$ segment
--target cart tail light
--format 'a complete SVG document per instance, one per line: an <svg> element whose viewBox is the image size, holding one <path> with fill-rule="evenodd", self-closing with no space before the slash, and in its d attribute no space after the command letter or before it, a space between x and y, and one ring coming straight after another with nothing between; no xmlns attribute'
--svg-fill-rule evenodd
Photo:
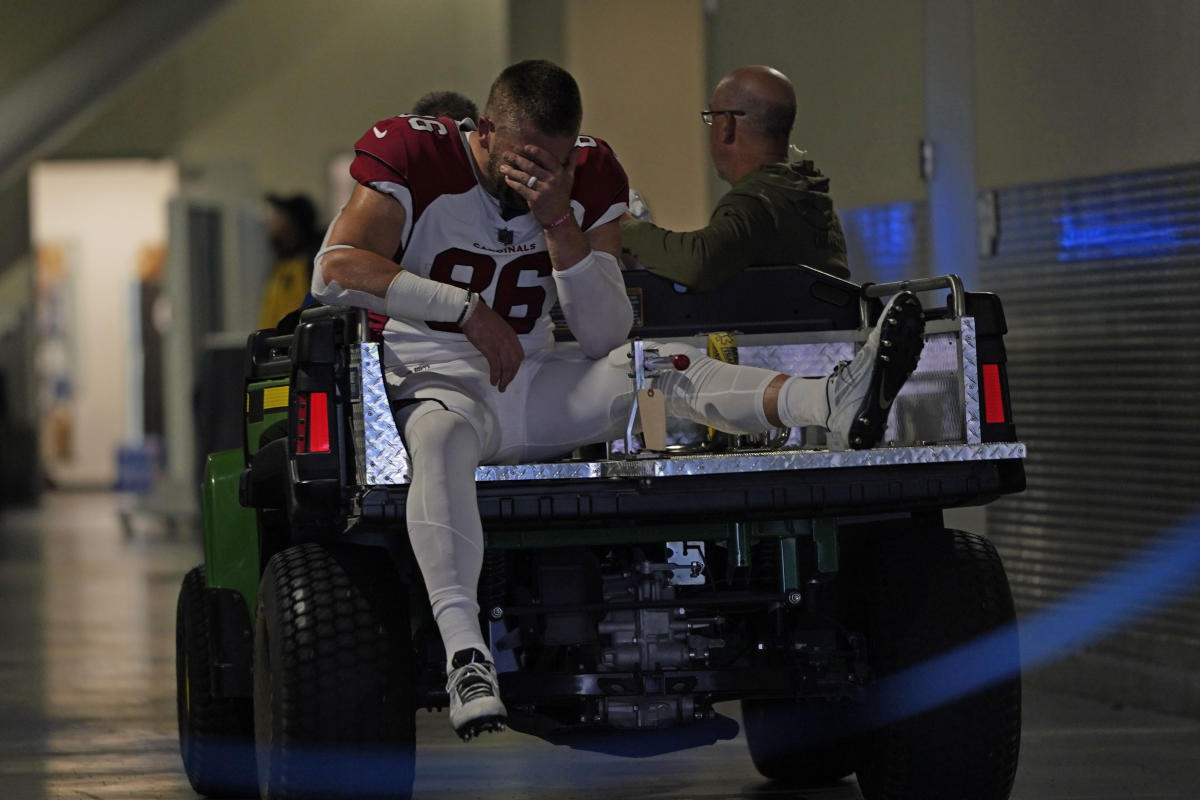
<svg viewBox="0 0 1200 800"><path fill-rule="evenodd" d="M1006 422L1003 385L998 364L982 364L984 412L984 422L989 423L1002 423Z"/></svg>

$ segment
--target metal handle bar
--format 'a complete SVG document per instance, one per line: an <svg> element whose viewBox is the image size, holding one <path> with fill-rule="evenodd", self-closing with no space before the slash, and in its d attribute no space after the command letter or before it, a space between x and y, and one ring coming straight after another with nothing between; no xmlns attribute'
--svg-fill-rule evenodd
<svg viewBox="0 0 1200 800"><path fill-rule="evenodd" d="M867 317L866 298L890 296L905 290L917 292L946 288L951 288L951 302L948 309L954 318L960 317L965 311L965 292L961 278L953 273L947 275L885 283L868 285L863 289L862 310L862 318L865 324Z"/></svg>

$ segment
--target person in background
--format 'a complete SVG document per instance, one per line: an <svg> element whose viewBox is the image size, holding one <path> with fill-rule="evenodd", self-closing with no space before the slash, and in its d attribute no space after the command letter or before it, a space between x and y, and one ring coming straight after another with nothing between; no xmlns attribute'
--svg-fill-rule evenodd
<svg viewBox="0 0 1200 800"><path fill-rule="evenodd" d="M729 72L718 84L700 118L709 128L710 158L720 177L732 187L719 201L706 227L691 232L674 232L626 214L621 223L622 246L626 263L640 262L647 270L698 291L709 291L750 264L805 264L839 277L848 277L845 239L829 193L829 180L808 160L789 160L789 140L796 112L795 92L789 79L781 72L768 66L744 66Z"/></svg>
<svg viewBox="0 0 1200 800"><path fill-rule="evenodd" d="M267 278L259 310L258 323L259 328L273 328L287 315L306 304L311 281L313 259L319 247L322 233L317 225L315 204L304 193L287 196L269 194L266 198L269 208L267 224L270 243L275 259Z"/></svg>
<svg viewBox="0 0 1200 800"><path fill-rule="evenodd" d="M442 117L448 117L458 122L461 129L463 122L469 120L470 124L469 130L473 130L479 115L476 105L471 99L460 93L449 90L436 90L427 93L417 100L411 111L412 115Z"/></svg>

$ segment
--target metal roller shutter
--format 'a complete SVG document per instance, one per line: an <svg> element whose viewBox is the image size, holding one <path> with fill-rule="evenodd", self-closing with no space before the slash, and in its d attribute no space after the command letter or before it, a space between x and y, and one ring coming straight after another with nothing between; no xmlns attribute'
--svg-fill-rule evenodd
<svg viewBox="0 0 1200 800"><path fill-rule="evenodd" d="M1003 554L1022 617L1031 618L1155 542L1164 530L1200 507L1200 165L1183 168L1002 189L985 194L980 208L995 207L994 232L980 265L980 286L1002 297L1008 321L1007 348L1013 410L1019 437L1028 444L1027 491L989 506L987 531ZM1165 597L1159 587L1145 586L1147 597L1137 602L1135 622L1112 630L1042 671L1045 682L1109 699L1200 715L1200 597L1195 574L1190 585Z"/></svg>

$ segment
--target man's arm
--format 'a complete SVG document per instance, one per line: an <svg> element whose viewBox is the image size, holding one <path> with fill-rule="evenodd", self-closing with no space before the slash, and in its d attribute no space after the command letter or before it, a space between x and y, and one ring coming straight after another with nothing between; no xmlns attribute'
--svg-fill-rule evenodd
<svg viewBox="0 0 1200 800"><path fill-rule="evenodd" d="M768 186L745 181L722 197L707 226L696 231L679 233L627 218L622 224L623 247L649 271L701 291L711 290L749 265L802 263L838 277L849 277L844 236L831 200L819 184L813 191L801 190L781 193L770 191Z"/></svg>
<svg viewBox="0 0 1200 800"><path fill-rule="evenodd" d="M720 205L707 226L696 231L676 232L628 217L621 221L620 229L623 248L628 251L651 272L699 291L711 290L756 261L755 243L758 237L775 235L773 223L761 205L755 202Z"/></svg>
<svg viewBox="0 0 1200 800"><path fill-rule="evenodd" d="M491 383L503 391L516 374L525 353L511 327L475 295L469 295L465 290L408 273L391 260L400 247L406 218L404 208L391 198L358 184L346 206L332 224L324 247L314 262L313 296L327 303L354 305L392 317L419 321L429 319L453 322L458 321L466 337L489 362Z"/></svg>

